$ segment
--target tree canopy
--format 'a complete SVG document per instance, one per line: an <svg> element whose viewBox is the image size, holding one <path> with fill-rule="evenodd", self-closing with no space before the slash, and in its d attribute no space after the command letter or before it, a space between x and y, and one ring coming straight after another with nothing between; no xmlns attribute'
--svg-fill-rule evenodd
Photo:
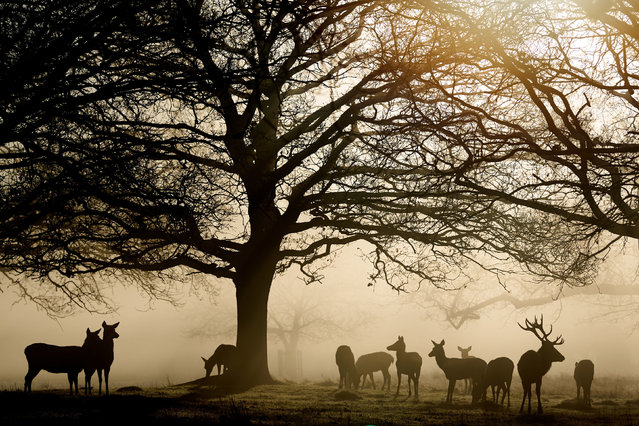
<svg viewBox="0 0 639 426"><path fill-rule="evenodd" d="M0 232L0 268L40 279L44 288L57 288L71 300L100 302L98 278L125 271L179 279L188 271L233 280L238 308L238 351L243 385L269 381L266 359L267 299L274 274L298 266L310 282L321 278L316 268L341 246L362 241L376 269L372 277L400 290L413 280L445 287L472 262L498 274L510 261L543 279L585 284L602 246L596 238L604 228L619 236L637 237L636 162L633 54L638 39L632 37L637 9L628 2L612 2L594 19L587 5L539 2L323 0L319 1L255 0L80 1L44 0L0 4L0 81L0 215L5 225ZM149 293L162 292L162 282L141 280Z"/></svg>

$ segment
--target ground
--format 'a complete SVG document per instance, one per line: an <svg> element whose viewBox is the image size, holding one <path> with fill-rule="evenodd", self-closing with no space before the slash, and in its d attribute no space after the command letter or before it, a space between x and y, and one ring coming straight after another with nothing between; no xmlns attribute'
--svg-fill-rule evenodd
<svg viewBox="0 0 639 426"><path fill-rule="evenodd" d="M215 396L207 387L177 386L142 389L134 386L116 390L109 396L69 396L64 389L35 391L29 395L17 390L0 392L0 425L43 424L86 425L107 424L114 426L125 424L181 425L210 423L223 424L352 424L360 425L463 424L639 424L639 402L636 383L621 379L609 380L601 379L593 385L593 406L589 410L575 403L571 378L565 377L544 384L543 398L544 414L520 415L521 391L518 379L513 382L510 409L505 409L489 403L479 406L470 406L470 397L456 393L452 405L445 405L446 383L441 379L422 382L419 401L407 397L407 390L404 383L398 398L394 398L395 387L389 392L369 388L355 392L337 391L337 384L332 382L296 384L290 383L256 387L246 392L227 396Z"/></svg>

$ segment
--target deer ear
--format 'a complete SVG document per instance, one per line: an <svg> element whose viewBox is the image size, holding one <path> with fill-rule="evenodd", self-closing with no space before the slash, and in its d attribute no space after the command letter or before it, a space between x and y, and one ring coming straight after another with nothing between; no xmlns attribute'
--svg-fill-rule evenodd
<svg viewBox="0 0 639 426"><path fill-rule="evenodd" d="M102 326L102 327L106 327L106 325L107 325L105 321L103 321Z"/></svg>
<svg viewBox="0 0 639 426"><path fill-rule="evenodd" d="M201 357L204 362L206 363L207 361L208 360L203 357Z"/></svg>
<svg viewBox="0 0 639 426"><path fill-rule="evenodd" d="M440 344L440 345L444 345L445 343L444 339L443 338Z"/></svg>
<svg viewBox="0 0 639 426"><path fill-rule="evenodd" d="M457 347L459 351L463 351L463 349L459 346Z"/></svg>
<svg viewBox="0 0 639 426"><path fill-rule="evenodd" d="M472 346L469 346L467 350L469 351L472 350Z"/></svg>
<svg viewBox="0 0 639 426"><path fill-rule="evenodd" d="M113 328L117 328L117 327L119 324L119 322L118 322L114 324L113 327Z"/></svg>
<svg viewBox="0 0 639 426"><path fill-rule="evenodd" d="M435 341L431 340L431 341L435 347L437 344Z"/></svg>
<svg viewBox="0 0 639 426"><path fill-rule="evenodd" d="M90 333L90 329L88 328L87 327L86 331L87 337Z"/></svg>

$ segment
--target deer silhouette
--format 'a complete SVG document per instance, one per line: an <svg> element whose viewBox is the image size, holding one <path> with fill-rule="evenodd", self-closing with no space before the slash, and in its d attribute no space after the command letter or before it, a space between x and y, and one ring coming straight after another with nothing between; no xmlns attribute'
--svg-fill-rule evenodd
<svg viewBox="0 0 639 426"><path fill-rule="evenodd" d="M403 336L398 336L397 341L386 348L388 350L396 352L396 364L398 381L396 394L395 397L399 396L399 391L401 383L401 375L404 374L408 376L408 396L411 397L411 381L412 381L415 394L415 399L418 399L419 381L419 377L421 372L422 360L421 356L416 352L406 352L406 347Z"/></svg>
<svg viewBox="0 0 639 426"><path fill-rule="evenodd" d="M540 396L543 376L549 371L553 362L560 362L564 360L564 356L554 347L564 343L563 337L559 336L551 342L548 337L552 332L552 325L547 333L543 327L543 314L539 322L535 316L533 324L527 318L525 321L526 325L525 327L518 323L523 330L532 332L541 342L541 346L537 351L531 350L524 353L517 364L517 369L521 379L524 392L522 403L519 412L523 412L524 404L528 396L528 413L531 412L532 383L535 383L538 406L537 412L541 414L543 411Z"/></svg>
<svg viewBox="0 0 639 426"><path fill-rule="evenodd" d="M459 346L456 348L460 351L462 360L463 359L470 358L474 357L468 354L472 348L472 346L465 348ZM472 393L472 383L471 379L467 378L464 379L464 394L467 394Z"/></svg>
<svg viewBox="0 0 639 426"><path fill-rule="evenodd" d="M342 386L350 390L352 385L356 390L358 388L359 380L359 376L355 364L354 356L349 346L345 345L342 345L337 348L335 355L335 359L339 370L340 380L338 389L342 389Z"/></svg>
<svg viewBox="0 0 639 426"><path fill-rule="evenodd" d="M111 366L114 360L114 339L120 336L115 330L118 326L119 322L109 326L104 320L102 324L103 334L102 340L99 345L95 350L91 351L91 355L85 367L85 392L90 392L90 385L93 372L97 371L99 383L99 394L101 394L102 388L102 375L104 371L105 390L105 394L109 395L109 389L108 385Z"/></svg>
<svg viewBox="0 0 639 426"><path fill-rule="evenodd" d="M385 352L375 352L360 356L357 360L355 364L357 371L360 376L361 386L363 388L366 381L367 374L370 378L374 390L375 388L375 383L373 377L373 372L378 371L382 371L383 379L382 391L386 387L390 392L391 378L389 371L390 365L394 362L394 358L389 354Z"/></svg>
<svg viewBox="0 0 639 426"><path fill-rule="evenodd" d="M224 344L220 344L208 359L202 358L205 364L204 366L206 373L206 377L209 377L212 371L213 367L217 365L218 377L221 373L222 365L224 373L227 373L230 369L236 353L236 348L234 345Z"/></svg>
<svg viewBox="0 0 639 426"><path fill-rule="evenodd" d="M443 339L439 344L431 340L433 347L428 357L435 357L436 363L443 371L449 382L446 400L447 405L451 403L456 380L467 378L472 379L474 391L472 395L472 403L482 399L481 392L485 387L483 386L486 367L486 362L479 358L474 357L462 359L463 358L450 358L446 357L444 348L445 342Z"/></svg>
<svg viewBox="0 0 639 426"><path fill-rule="evenodd" d="M514 364L513 361L506 357L500 357L490 361L486 368L486 386L490 386L494 402L499 403L499 394L502 390L502 397L501 404L502 406L507 392L508 396L508 407L510 407L510 390L514 368Z"/></svg>
<svg viewBox="0 0 639 426"><path fill-rule="evenodd" d="M100 343L99 330L92 332L87 328L85 341L82 346L58 346L41 343L35 343L26 347L24 351L28 364L28 371L25 377L24 392L31 392L32 385L32 381L39 372L43 370L53 373L67 373L71 396L73 393L73 386L75 383L75 391L78 395L78 374L86 366L88 354Z"/></svg>
<svg viewBox="0 0 639 426"><path fill-rule="evenodd" d="M577 388L577 400L580 400L580 389L583 389L583 396L585 405L590 406L591 404L590 390L594 375L594 363L590 360L585 359L575 363L574 376Z"/></svg>

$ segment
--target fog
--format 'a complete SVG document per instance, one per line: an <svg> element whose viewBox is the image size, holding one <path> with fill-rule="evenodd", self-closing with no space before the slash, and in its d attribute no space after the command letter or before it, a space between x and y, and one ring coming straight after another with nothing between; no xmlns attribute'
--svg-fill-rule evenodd
<svg viewBox="0 0 639 426"><path fill-rule="evenodd" d="M323 284L306 286L293 271L275 279L270 303L275 316L287 311L290 300L312 300L316 318L325 318L324 329L308 330L302 337L298 349L301 353L300 381L338 381L338 374L334 359L337 345L348 344L356 356L385 349L400 335L404 336L408 351L418 351L424 359L421 384L427 384L432 375L443 375L428 354L432 347L431 340L445 340L447 356L459 357L457 346L473 346L471 354L487 361L498 356L508 356L516 363L522 353L540 346L533 334L520 329L516 323L543 313L545 324L553 326L552 337L562 334L566 342L558 347L567 360L554 364L549 374L572 373L575 361L587 358L594 361L596 376L639 376L638 342L634 314L638 296L627 296L623 299L603 299L599 296L566 297L550 304L521 309L506 305L494 306L480 312L479 318L465 323L456 330L445 320L444 313L429 301L447 297L454 293L424 287L413 293L397 293L382 284L367 286L367 264L350 254L339 257L324 273ZM110 379L112 389L122 386L162 386L181 383L203 377L204 371L201 356L208 357L219 343L233 343L233 288L230 282L219 281L211 284L218 295L192 294L187 287L175 306L165 302L150 303L133 288L116 288L112 296L120 308L113 315L98 315L79 312L71 317L53 320L29 303L18 300L8 287L0 296L0 389L22 389L27 364L23 351L29 343L42 342L59 345L80 345L87 327L96 331L104 320L109 324L120 321ZM34 380L33 389L68 387L65 375L41 372ZM281 343L276 336L269 335L269 353L270 371L275 378L284 378L278 360ZM636 255L632 254L623 275L632 286L636 285Z"/></svg>

